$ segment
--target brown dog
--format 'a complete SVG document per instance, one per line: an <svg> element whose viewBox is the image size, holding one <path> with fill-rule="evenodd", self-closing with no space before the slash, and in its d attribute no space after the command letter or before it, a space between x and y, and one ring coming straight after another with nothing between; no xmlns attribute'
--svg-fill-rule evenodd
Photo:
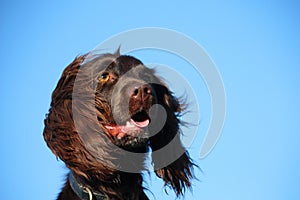
<svg viewBox="0 0 300 200"><path fill-rule="evenodd" d="M183 108L179 101L170 91L160 78L156 76L154 70L146 67L137 59L130 56L122 55L118 53L97 55L89 54L78 57L65 69L52 95L51 107L45 120L44 137L47 144L54 154L63 161L70 170L64 187L57 200L109 199L130 199L135 200L148 199L142 185L143 179L141 174L144 169L144 162L147 158L143 155L152 154L152 161L156 175L164 180L165 185L172 187L178 196L183 194L184 189L191 186L190 180L193 176L192 169L194 165L180 141L180 122L179 117ZM153 153L169 145L172 141L173 145L164 153ZM150 109L155 105L164 110L163 115ZM127 156L126 152L144 156ZM165 161L168 157L172 162Z"/></svg>

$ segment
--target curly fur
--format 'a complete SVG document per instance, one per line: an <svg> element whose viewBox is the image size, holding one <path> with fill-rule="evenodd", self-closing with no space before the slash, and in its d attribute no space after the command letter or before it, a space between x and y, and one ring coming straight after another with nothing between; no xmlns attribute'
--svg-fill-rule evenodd
<svg viewBox="0 0 300 200"><path fill-rule="evenodd" d="M120 77L115 77L115 82L110 85L106 85L99 82L99 77L103 71L109 69L117 74L121 74L141 64L143 72L151 74L151 78L160 83L151 85L156 94L155 101L164 107L167 113L167 120L162 130L157 134L149 138L148 142L136 148L131 147L126 150L134 152L148 152L148 148L151 148L153 152L160 149L165 146L171 141L175 141L177 147L171 150L175 155L156 155L152 154L152 161L155 167L157 162L163 163L165 157L174 157L175 161L155 170L156 175L164 180L165 186L169 186L174 189L175 193L179 196L183 194L185 189L191 187L191 180L193 177L193 164L187 152L181 144L180 139L180 123L179 116L183 109L181 104L178 99L174 97L167 87L158 77L154 75L154 71L143 66L140 61L130 56L122 56L118 53L100 55L88 54L78 57L64 70L60 79L52 95L52 100L49 112L45 119L44 138L48 146L57 157L63 161L81 183L94 190L103 193L109 199L116 199L120 200L126 197L132 199L148 199L143 190L142 181L143 183L142 173L131 173L118 170L114 167L118 162L118 158L122 157L122 152L112 148L111 144L123 143L108 133L105 126L113 121L115 116L112 113L115 105L111 105L110 99L108 98L111 94L111 88L117 82L122 84ZM80 200L72 190L67 179L65 185L61 192L58 196L58 200ZM133 163L128 163L141 171L143 167L143 160L137 160L141 164ZM76 117L78 115L81 117L75 125ZM79 136L79 130L84 130L84 134ZM118 114L121 120L124 113L120 112ZM96 116L97 124L91 122ZM74 87L78 88L75 92ZM126 144L122 148L126 148Z"/></svg>

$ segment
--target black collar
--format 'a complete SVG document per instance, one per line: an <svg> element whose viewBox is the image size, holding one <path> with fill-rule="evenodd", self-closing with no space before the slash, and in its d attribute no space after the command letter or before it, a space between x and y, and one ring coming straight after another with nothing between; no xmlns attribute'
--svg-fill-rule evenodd
<svg viewBox="0 0 300 200"><path fill-rule="evenodd" d="M94 191L90 188L86 187L77 181L74 176L72 172L69 175L69 182L72 189L81 200L106 200L106 196L102 193L95 191Z"/></svg>

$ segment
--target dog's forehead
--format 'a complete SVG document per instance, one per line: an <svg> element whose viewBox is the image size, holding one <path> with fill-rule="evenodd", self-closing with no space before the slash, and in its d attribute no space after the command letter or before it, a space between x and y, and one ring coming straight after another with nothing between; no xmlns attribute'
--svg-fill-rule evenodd
<svg viewBox="0 0 300 200"><path fill-rule="evenodd" d="M82 66L86 66L88 70L89 69L93 71L92 73L95 74L102 74L105 72L113 72L111 73L118 77L123 75L126 74L128 76L132 75L135 76L150 75L155 75L155 70L147 67L138 59L132 56L126 55L125 55L103 54L101 55L96 55L93 59L93 55L90 56L90 58L86 58L86 60Z"/></svg>
<svg viewBox="0 0 300 200"><path fill-rule="evenodd" d="M139 60L131 56L125 55L121 55L123 56L119 56L111 65L107 67L107 70L111 70L116 71L121 75L129 71L133 68L137 67L138 66L143 66L143 63Z"/></svg>

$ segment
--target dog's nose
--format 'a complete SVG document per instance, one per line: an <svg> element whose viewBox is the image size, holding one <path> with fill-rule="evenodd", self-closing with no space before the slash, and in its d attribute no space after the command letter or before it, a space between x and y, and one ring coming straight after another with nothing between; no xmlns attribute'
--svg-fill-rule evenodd
<svg viewBox="0 0 300 200"><path fill-rule="evenodd" d="M139 99L139 98L143 101L147 99L150 95L151 97L152 91L152 89L150 85L144 85L140 87L134 89L132 96L134 98Z"/></svg>

